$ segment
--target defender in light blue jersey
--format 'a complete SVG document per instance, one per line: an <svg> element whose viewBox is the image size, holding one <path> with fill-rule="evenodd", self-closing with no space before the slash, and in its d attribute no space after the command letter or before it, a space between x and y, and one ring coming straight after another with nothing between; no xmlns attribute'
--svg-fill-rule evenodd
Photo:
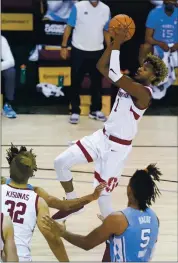
<svg viewBox="0 0 178 263"><path fill-rule="evenodd" d="M154 211L148 206L151 206L152 202L155 202L156 198L160 193L158 188L154 182L159 180L161 173L155 165L151 164L144 170L137 170L131 178L127 187L128 207L120 212L114 212L103 220L103 224L87 235L83 236L71 233L65 230L65 226L59 224L49 217L43 218L44 227L48 230L62 237L69 242L74 245L84 249L85 250L89 250L97 246L107 240L107 247L103 258L103 262L146 262L150 261L156 243L158 238L158 234L159 224L158 219Z"/></svg>

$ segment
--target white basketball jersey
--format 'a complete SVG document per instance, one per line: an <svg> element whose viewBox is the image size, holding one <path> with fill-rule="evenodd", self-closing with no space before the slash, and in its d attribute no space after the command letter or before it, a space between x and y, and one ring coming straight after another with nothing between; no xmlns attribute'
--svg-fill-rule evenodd
<svg viewBox="0 0 178 263"><path fill-rule="evenodd" d="M105 124L105 128L108 133L112 135L121 139L128 140L133 140L137 132L138 128L138 123L142 117L146 109L140 109L136 106L135 105L132 97L126 92L122 89L119 89L118 93L115 100L112 110ZM146 88L152 93L152 91L150 87L144 87Z"/></svg>
<svg viewBox="0 0 178 263"><path fill-rule="evenodd" d="M14 228L14 232L15 242L17 247L17 251L19 258L24 258L24 260L31 261L30 244L34 229L36 225L37 217L37 212L38 196L33 190L25 189L20 189L12 187L7 184L2 185L2 199L1 204L2 208L2 212L9 214L12 220Z"/></svg>
<svg viewBox="0 0 178 263"><path fill-rule="evenodd" d="M2 253L4 248L4 243L3 230L3 225L4 215L1 211L1 233L0 244L1 255L2 257Z"/></svg>

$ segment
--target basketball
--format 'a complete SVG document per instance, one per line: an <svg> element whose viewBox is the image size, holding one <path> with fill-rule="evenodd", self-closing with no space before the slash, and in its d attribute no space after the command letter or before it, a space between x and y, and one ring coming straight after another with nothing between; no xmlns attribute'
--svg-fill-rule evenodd
<svg viewBox="0 0 178 263"><path fill-rule="evenodd" d="M112 29L113 27L118 28L121 26L125 26L123 27L127 28L128 32L126 36L125 41L126 41L130 40L133 36L135 32L135 24L132 18L124 14L119 14L112 18L109 24L109 31L112 35Z"/></svg>

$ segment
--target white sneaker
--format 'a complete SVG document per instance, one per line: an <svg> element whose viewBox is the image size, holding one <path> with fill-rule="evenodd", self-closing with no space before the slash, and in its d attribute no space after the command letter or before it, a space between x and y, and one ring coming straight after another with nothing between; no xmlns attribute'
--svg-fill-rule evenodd
<svg viewBox="0 0 178 263"><path fill-rule="evenodd" d="M89 118L97 120L104 122L107 120L107 119L103 112L99 111L95 111L97 112L91 112L90 111Z"/></svg>
<svg viewBox="0 0 178 263"><path fill-rule="evenodd" d="M34 62L39 60L39 50L43 49L42 48L42 46L40 45L36 45L35 49L31 51L29 58L29 61L33 61Z"/></svg>
<svg viewBox="0 0 178 263"><path fill-rule="evenodd" d="M69 122L72 124L78 124L80 119L80 115L75 113L73 113L70 117Z"/></svg>

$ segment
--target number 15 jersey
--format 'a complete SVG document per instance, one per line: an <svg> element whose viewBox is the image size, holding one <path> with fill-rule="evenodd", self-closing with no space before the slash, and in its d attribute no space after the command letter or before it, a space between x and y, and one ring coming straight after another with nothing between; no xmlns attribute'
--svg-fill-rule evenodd
<svg viewBox="0 0 178 263"><path fill-rule="evenodd" d="M23 258L25 260L30 261L31 259L30 246L31 240L35 226L36 226L37 216L38 195L32 190L28 189L21 189L12 187L5 184L1 186L2 188L2 199L1 204L2 208L2 212L9 215L13 221L15 241L17 247L17 251L19 258Z"/></svg>

